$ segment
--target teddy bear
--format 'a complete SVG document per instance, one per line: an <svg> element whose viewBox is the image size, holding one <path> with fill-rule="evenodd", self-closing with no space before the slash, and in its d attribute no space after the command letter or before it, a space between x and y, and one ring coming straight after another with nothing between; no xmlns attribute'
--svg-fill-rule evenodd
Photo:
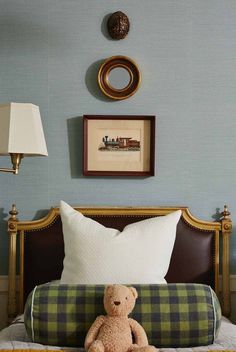
<svg viewBox="0 0 236 352"><path fill-rule="evenodd" d="M140 352L156 352L156 348L153 346L149 346L147 336L143 328L135 319L128 318L128 314L132 311L135 305L135 302L138 296L137 291L134 287L129 287L122 285L110 285L105 288L104 295L104 307L107 315L98 316L91 326L85 338L85 348L87 352L133 352L131 351Z"/></svg>

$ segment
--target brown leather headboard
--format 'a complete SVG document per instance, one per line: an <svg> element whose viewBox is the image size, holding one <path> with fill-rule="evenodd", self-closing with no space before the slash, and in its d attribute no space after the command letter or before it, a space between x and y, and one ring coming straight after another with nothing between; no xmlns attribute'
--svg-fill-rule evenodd
<svg viewBox="0 0 236 352"><path fill-rule="evenodd" d="M219 294L219 234L222 229L222 222L226 220L227 224L231 224L231 220L227 216L220 222L211 222L201 221L192 216L187 208L183 207L176 207L174 208L74 208L81 211L85 215L92 218L105 226L115 228L121 230L128 224L149 218L155 216L162 216L178 209L182 209L182 215L177 227L176 239L171 259L170 266L166 278L167 282L188 282L201 283L209 285ZM36 285L60 278L63 266L64 250L62 227L61 220L58 208L52 208L49 213L45 218L36 221L26 222L19 222L15 221L15 214L10 218L8 227L10 235L20 235L20 301L19 310L15 305L14 301L9 291L9 315L14 315L15 313L23 310L23 306L28 294ZM11 266L16 266L13 259L14 255L10 250L10 285L14 285L13 280L14 273ZM12 242L9 247L12 248ZM14 237L10 237L12 241Z"/></svg>

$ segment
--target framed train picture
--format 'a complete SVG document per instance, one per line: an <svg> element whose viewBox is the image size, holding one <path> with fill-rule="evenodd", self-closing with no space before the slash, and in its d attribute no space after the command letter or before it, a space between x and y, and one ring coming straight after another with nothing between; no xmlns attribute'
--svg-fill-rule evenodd
<svg viewBox="0 0 236 352"><path fill-rule="evenodd" d="M154 176L155 146L155 116L150 116L130 115L126 116L120 115L83 115L84 142L84 155L83 172L85 176Z"/></svg>

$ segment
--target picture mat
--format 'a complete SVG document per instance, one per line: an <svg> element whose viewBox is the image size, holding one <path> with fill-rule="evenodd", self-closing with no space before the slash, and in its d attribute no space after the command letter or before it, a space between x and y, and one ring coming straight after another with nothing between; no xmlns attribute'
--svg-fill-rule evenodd
<svg viewBox="0 0 236 352"><path fill-rule="evenodd" d="M88 154L88 171L94 171L149 171L150 167L150 121L144 120L106 120L88 120L88 138L87 142ZM121 137L131 137L132 139L140 141L140 151L101 151L98 149L102 142L103 136L108 136L112 138Z"/></svg>

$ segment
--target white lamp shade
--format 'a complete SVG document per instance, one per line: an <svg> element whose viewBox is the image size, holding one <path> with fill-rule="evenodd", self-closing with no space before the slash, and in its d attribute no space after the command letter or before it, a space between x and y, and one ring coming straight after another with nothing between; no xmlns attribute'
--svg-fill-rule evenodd
<svg viewBox="0 0 236 352"><path fill-rule="evenodd" d="M48 154L41 119L38 106L28 103L11 103L0 105L0 155L6 155L10 153L21 153L25 155L32 156L42 155L47 156Z"/></svg>

